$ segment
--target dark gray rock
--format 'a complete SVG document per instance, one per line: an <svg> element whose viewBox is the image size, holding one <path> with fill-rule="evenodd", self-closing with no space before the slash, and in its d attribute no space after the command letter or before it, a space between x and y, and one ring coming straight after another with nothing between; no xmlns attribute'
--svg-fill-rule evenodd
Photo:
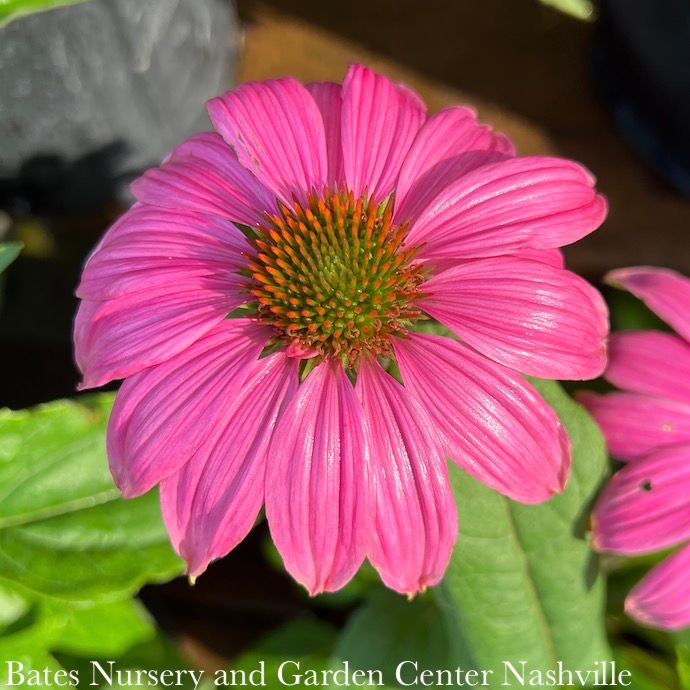
<svg viewBox="0 0 690 690"><path fill-rule="evenodd" d="M133 173L158 162L178 142L193 131L209 128L203 105L208 98L227 88L235 56L238 32L231 0L90 0L84 3L35 14L15 21L0 30L0 178L7 197L7 189L28 197L42 193L42 203L72 210L95 205L121 192L125 181Z"/></svg>

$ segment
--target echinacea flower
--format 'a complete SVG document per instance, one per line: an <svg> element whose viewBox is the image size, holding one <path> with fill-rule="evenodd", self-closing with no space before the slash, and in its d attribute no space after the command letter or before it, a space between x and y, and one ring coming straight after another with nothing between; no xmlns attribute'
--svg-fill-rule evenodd
<svg viewBox="0 0 690 690"><path fill-rule="evenodd" d="M356 64L342 83L301 84L290 78L246 84L208 102L208 113L217 132L193 136L132 185L137 202L107 233L86 264L77 296L82 299L75 325L76 356L87 388L124 378L108 427L108 454L113 475L125 497L141 494L160 482L163 513L173 542L194 577L244 539L264 505L270 532L288 571L312 593L341 588L368 557L390 588L411 594L439 581L446 568L457 531L455 503L448 482L446 455L486 484L521 502L540 502L564 488L570 464L570 443L556 415L518 372L546 378L584 379L598 376L605 366L606 309L597 291L563 267L559 248L598 228L607 210L590 173L572 161L543 157L516 158L507 138L478 123L472 110L455 106L430 117L411 90ZM454 338L418 332L429 316L449 328Z"/></svg>
<svg viewBox="0 0 690 690"><path fill-rule="evenodd" d="M594 542L600 550L626 555L644 554L682 545L680 549L651 570L626 598L626 611L640 622L665 629L676 629L690 626L690 280L671 270L651 267L634 267L613 271L607 277L607 282L627 290L642 300L679 335L657 331L625 331L611 334L610 359L604 378L621 390L604 395L581 393L579 397L602 428L612 455L627 464L612 479L600 497L593 516Z"/></svg>

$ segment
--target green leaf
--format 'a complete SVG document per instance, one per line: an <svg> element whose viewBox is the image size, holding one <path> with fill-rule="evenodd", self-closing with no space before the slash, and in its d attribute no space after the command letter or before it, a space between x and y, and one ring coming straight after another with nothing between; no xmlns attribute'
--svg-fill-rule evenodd
<svg viewBox="0 0 690 690"><path fill-rule="evenodd" d="M676 643L690 648L690 627L672 633L672 638Z"/></svg>
<svg viewBox="0 0 690 690"><path fill-rule="evenodd" d="M279 666L287 661L299 663L300 671L312 670L318 673L329 668L331 655L336 639L335 631L328 625L313 618L300 618L290 622L266 636L252 649L236 659L229 670L219 672L226 675L219 679L229 684L235 678L234 684L239 685L239 680L244 678L246 682L259 679L258 670L263 662L265 680L268 687L279 687ZM297 672L296 666L290 665L285 671L286 679ZM302 688L308 686L303 683L298 683L290 687Z"/></svg>
<svg viewBox="0 0 690 690"><path fill-rule="evenodd" d="M552 7L557 10L574 18L584 21L590 21L594 19L594 4L589 0L539 0L545 5Z"/></svg>
<svg viewBox="0 0 690 690"><path fill-rule="evenodd" d="M631 673L629 690L672 690L678 688L677 679L671 665L665 660L639 647L626 644L621 644L614 649L614 655L619 668L629 670Z"/></svg>
<svg viewBox="0 0 690 690"><path fill-rule="evenodd" d="M604 293L610 310L611 330L657 330L670 331L669 327L640 300L627 291L611 288L607 288Z"/></svg>
<svg viewBox="0 0 690 690"><path fill-rule="evenodd" d="M4 586L0 583L0 636L10 626L17 622L23 616L27 613L30 607L28 601L17 592L8 587Z"/></svg>
<svg viewBox="0 0 690 690"><path fill-rule="evenodd" d="M180 684L173 686L182 690L194 690L194 682L188 671L194 670L198 678L199 671L188 660L184 658L169 639L158 632L153 638L133 647L120 657L92 655L88 657L69 656L64 654L55 654L65 668L75 671L79 677L79 688L100 687L109 690L122 690L136 686L136 675L128 682L128 671L151 671L159 675L163 671L171 672L186 671L179 676ZM110 661L114 662L113 668L122 672L124 685L119 683L117 677L113 677L113 685L109 683L91 662L97 662L108 674ZM212 690L208 682L202 682L197 690ZM140 687L153 687L154 683L148 683L144 680Z"/></svg>
<svg viewBox="0 0 690 690"><path fill-rule="evenodd" d="M155 638L156 630L142 604L135 599L102 604L85 604L35 597L23 618L19 620L0 637L0 660L16 660L22 663L26 670L48 668L55 670L62 668L56 657L61 653L80 655L85 658L98 657L117 658L134 646Z"/></svg>
<svg viewBox="0 0 690 690"><path fill-rule="evenodd" d="M163 657L160 652L170 647L164 640L160 639L152 620L143 605L136 599L102 603L86 603L53 599L39 595L22 594L5 585L0 592L0 606L9 600L15 602L12 623L0 631L0 663L10 659L22 665L16 669L24 672L28 681L31 669L42 673L45 667L52 671L80 669L90 672L89 659L116 659L122 664L143 663L143 668L152 668L156 662L172 665L173 656L168 653ZM0 689L7 686L9 669L4 663L0 665ZM40 686L53 687L55 679L42 677ZM34 681L27 685L37 685Z"/></svg>
<svg viewBox="0 0 690 690"><path fill-rule="evenodd" d="M35 671L42 673L46 667L50 671L60 671L62 667L50 652L50 646L63 633L68 617L68 611L50 612L37 600L30 600L7 587L2 587L6 594L10 593L23 604L21 614L14 620L12 625L5 628L0 636L0 660L16 662L15 670L25 672ZM9 682L18 678L10 676L10 667L3 663L0 667L0 689L10 687ZM41 681L41 687L55 687L49 678Z"/></svg>
<svg viewBox="0 0 690 690"><path fill-rule="evenodd" d="M5 270L18 256L23 246L20 242L10 242L6 243L0 243L0 308L2 305L2 289L4 282L4 276L1 275Z"/></svg>
<svg viewBox="0 0 690 690"><path fill-rule="evenodd" d="M385 686L396 687L396 667L407 660L418 661L420 668L448 668L451 657L451 644L446 631L444 619L437 600L431 593L427 593L409 602L404 598L388 590L380 589L370 595L366 604L352 615L341 635L334 654L334 666L346 661L356 668L362 670L381 670ZM402 673L413 673L414 669L404 666ZM412 678L404 678L406 683Z"/></svg>
<svg viewBox="0 0 690 690"><path fill-rule="evenodd" d="M25 675L26 685L37 686L36 677L32 672L39 672L40 687L64 687L64 682L55 682L54 672L61 671L63 680L67 671L76 671L80 680L80 687L89 687L93 673L90 661L97 660L105 668L111 659L119 669L189 669L189 663L183 660L168 640L159 634L144 606L136 599L94 604L57 600L35 595L27 612L0 636L0 685L0 689L7 688L9 667L3 662L10 660L17 663L14 668ZM190 688L194 685L186 682L181 687ZM44 676L46 668L50 673Z"/></svg>
<svg viewBox="0 0 690 690"><path fill-rule="evenodd" d="M564 422L573 443L573 469L565 492L544 504L533 506L521 505L508 500L455 468L450 472L459 510L460 535L445 580L436 590L453 645L452 662L471 668L495 670L495 678L503 679L503 661L527 661L527 669L552 669L559 660L568 668L585 670L593 667L594 662L611 658L603 628L604 586L596 558L583 534L591 502L608 469L601 433L583 408L568 398L556 383L535 381L535 385Z"/></svg>
<svg viewBox="0 0 690 690"><path fill-rule="evenodd" d="M0 243L0 274L17 258L21 251L23 245L19 242L9 242L5 243ZM2 4L3 0L0 0L0 17L2 10Z"/></svg>
<svg viewBox="0 0 690 690"><path fill-rule="evenodd" d="M690 690L690 651L686 648L678 648L678 673L683 690Z"/></svg>
<svg viewBox="0 0 690 690"><path fill-rule="evenodd" d="M130 501L122 500L110 477L104 447L105 424L113 395L95 396L88 405L67 401L57 401L29 411L0 410L0 578L37 593L59 598L86 601L115 600L136 591L145 583L166 581L182 572L182 564L171 548L161 519L156 492Z"/></svg>
<svg viewBox="0 0 690 690"><path fill-rule="evenodd" d="M677 633L674 636L676 642L677 666L678 674L682 690L690 690L690 628L685 630Z"/></svg>
<svg viewBox="0 0 690 690"><path fill-rule="evenodd" d="M46 10L77 3L85 1L83 0L0 0L0 27L11 21L23 16Z"/></svg>
<svg viewBox="0 0 690 690"><path fill-rule="evenodd" d="M88 658L97 656L106 657L118 657L134 646L148 641L154 638L156 630L148 613L142 604L136 599L130 599L100 604L80 605L76 603L54 601L45 603L47 611L57 616L66 614L65 626L51 647L54 652L72 654Z"/></svg>
<svg viewBox="0 0 690 690"><path fill-rule="evenodd" d="M61 687L52 682L53 674L57 672L65 673L63 667L48 653L43 650L26 647L9 648L0 646L0 659L15 662L12 668L16 671L21 671L27 679L30 672L38 673L41 680L40 684L32 683L33 687L48 688ZM0 667L0 690L14 690L19 686L14 682L10 686L10 680L14 681L20 680L15 676L10 677L10 667L4 662ZM18 685L22 688L28 687L28 682ZM47 670L49 674L46 679L45 674Z"/></svg>
<svg viewBox="0 0 690 690"><path fill-rule="evenodd" d="M0 636L0 660L9 659L19 659L24 654L38 655L42 658L47 655L53 642L58 639L67 624L68 616L68 611L51 612L47 610L39 602L33 601L23 617L17 621Z"/></svg>

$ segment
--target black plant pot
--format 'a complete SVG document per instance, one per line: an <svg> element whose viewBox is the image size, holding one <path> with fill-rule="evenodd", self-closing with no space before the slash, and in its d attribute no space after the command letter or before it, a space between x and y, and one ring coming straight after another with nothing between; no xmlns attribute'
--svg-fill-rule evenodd
<svg viewBox="0 0 690 690"><path fill-rule="evenodd" d="M191 132L208 127L203 106L207 99L227 87L234 60L238 33L231 0L89 0L84 3L43 12L14 21L0 31L0 205L29 202L32 211L46 214L90 211L123 194L127 182L136 172L159 161L168 150Z"/></svg>
<svg viewBox="0 0 690 690"><path fill-rule="evenodd" d="M638 153L670 183L685 195L690 196L690 0L601 0L599 30L594 57L595 76L612 110L618 127Z"/></svg>

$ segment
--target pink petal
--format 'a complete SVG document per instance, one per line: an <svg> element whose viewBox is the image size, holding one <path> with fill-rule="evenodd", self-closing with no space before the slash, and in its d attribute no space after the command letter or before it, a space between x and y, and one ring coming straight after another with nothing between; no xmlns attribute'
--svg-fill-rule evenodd
<svg viewBox="0 0 690 690"><path fill-rule="evenodd" d="M557 158L525 157L511 159L483 166L463 176L442 190L419 215L411 227L407 240L410 245L424 245L418 256L425 260L477 258L514 253L524 248L543 249L555 248L574 242L596 229L605 219L607 208L605 199L596 193L592 175L578 164Z"/></svg>
<svg viewBox="0 0 690 690"><path fill-rule="evenodd" d="M626 612L641 623L667 630L678 630L690 626L690 545L687 545L652 569L632 591L626 599Z"/></svg>
<svg viewBox="0 0 690 690"><path fill-rule="evenodd" d="M176 148L160 167L150 169L132 183L131 189L135 197L140 201L156 206L207 213L248 225L254 225L264 218L264 212L275 211L274 198L254 176L240 164L232 150L217 133L201 133L194 136Z"/></svg>
<svg viewBox="0 0 690 690"><path fill-rule="evenodd" d="M646 457L631 462L616 474L603 491L593 514L594 543L598 549L624 554L637 554L655 551L676 545L690 537L690 445L686 444L661 449Z"/></svg>
<svg viewBox="0 0 690 690"><path fill-rule="evenodd" d="M281 406L293 395L297 388L297 361L277 352L250 365L244 385L217 423L212 435L180 470L161 482L161 502L164 518L175 547L187 562L189 575L197 576L203 572L211 561L227 554L250 532L264 501L264 483L267 447Z"/></svg>
<svg viewBox="0 0 690 690"><path fill-rule="evenodd" d="M246 263L243 253L250 248L242 233L230 222L214 217L192 212L159 208L138 204L122 216L108 231L86 263L77 293L80 298L99 300L119 297L125 294L168 286L177 293L188 279L198 279L203 276L227 277Z"/></svg>
<svg viewBox="0 0 690 690"><path fill-rule="evenodd" d="M363 362L357 377L357 389L368 424L369 444L372 455L372 468L376 475L376 526L369 557L387 586L401 593L413 594L439 582L448 564L457 533L457 513L442 448L428 417L403 387L376 363Z"/></svg>
<svg viewBox="0 0 690 690"><path fill-rule="evenodd" d="M360 65L351 65L343 82L342 139L344 170L348 188L357 196L367 192L380 202L391 193L406 155L425 118L425 106L412 91Z"/></svg>
<svg viewBox="0 0 690 690"><path fill-rule="evenodd" d="M281 414L269 448L266 484L266 513L274 543L282 556L287 570L314 595L321 592L337 590L353 577L368 552L375 505L368 449L365 440L361 409L352 385L340 364L324 362L314 369Z"/></svg>
<svg viewBox="0 0 690 690"><path fill-rule="evenodd" d="M562 251L558 249L539 250L529 249L524 249L508 256L516 258L540 262L554 267L563 269L566 265ZM465 260L436 260L426 264L431 274L436 274L464 263L474 261L473 259Z"/></svg>
<svg viewBox="0 0 690 690"><path fill-rule="evenodd" d="M328 164L328 183L331 187L338 188L342 186L344 179L341 139L342 90L340 85L332 82L313 82L305 86L314 99L322 115L325 133Z"/></svg>
<svg viewBox="0 0 690 690"><path fill-rule="evenodd" d="M690 344L673 334L653 331L624 331L611 334L609 354L609 363L604 377L614 385L623 389L639 393L655 395L690 402Z"/></svg>
<svg viewBox="0 0 690 690"><path fill-rule="evenodd" d="M628 393L613 393L602 395L586 392L580 392L577 398L594 417L604 433L610 453L619 460L629 460L644 456L655 450L668 445L685 442L690 443L690 404L662 398Z"/></svg>
<svg viewBox="0 0 690 690"><path fill-rule="evenodd" d="M302 200L313 187L319 192L328 179L328 159L323 119L317 104L304 86L290 77L262 82L250 82L209 101L207 107L213 126L235 150L240 162L271 190L290 204L294 194Z"/></svg>
<svg viewBox="0 0 690 690"><path fill-rule="evenodd" d="M606 364L606 338L608 331L608 317L606 305L598 292L575 274L539 262L511 257L500 257L463 263L433 277L422 287L426 296L417 302L426 312L452 330L470 345L492 360L534 376L555 379L591 379L601 374Z"/></svg>
<svg viewBox="0 0 690 690"><path fill-rule="evenodd" d="M98 387L112 380L121 379L167 360L181 352L208 332L235 309L246 301L237 278L230 275L224 277L214 276L189 276L178 286L164 285L136 292L130 292L106 301L82 300L77 311L74 327L75 359L84 377L79 389Z"/></svg>
<svg viewBox="0 0 690 690"><path fill-rule="evenodd" d="M484 164L501 160L514 155L514 146L504 135L493 133L489 126L478 124L475 111L466 107L452 107L441 111L428 119L421 128L405 158L396 186L396 200L395 221L400 222L415 218L437 195L440 191L463 175Z"/></svg>
<svg viewBox="0 0 690 690"><path fill-rule="evenodd" d="M607 274L605 281L610 284L627 290L640 299L656 314L667 323L685 339L690 341L690 279L673 270L661 268L641 266L615 270Z"/></svg>
<svg viewBox="0 0 690 690"><path fill-rule="evenodd" d="M394 342L394 348L405 386L419 402L431 419L442 441L445 453L474 477L509 497L524 503L540 502L563 490L569 473L571 458L569 438L558 418L533 387L511 371L493 363L463 344L441 336L415 334L408 339L399 339Z"/></svg>
<svg viewBox="0 0 690 690"><path fill-rule="evenodd" d="M565 268L565 261L563 253L560 249L543 249L545 250L531 249L527 248L519 251L513 255L519 258L526 259L542 262L560 269Z"/></svg>
<svg viewBox="0 0 690 690"><path fill-rule="evenodd" d="M169 361L129 377L119 390L108 424L107 443L111 471L117 485L127 498L145 492L158 482L174 473L191 458L205 440L215 433L228 407L239 395L250 369L270 335L270 331L248 319L229 319L221 322L209 333Z"/></svg>

